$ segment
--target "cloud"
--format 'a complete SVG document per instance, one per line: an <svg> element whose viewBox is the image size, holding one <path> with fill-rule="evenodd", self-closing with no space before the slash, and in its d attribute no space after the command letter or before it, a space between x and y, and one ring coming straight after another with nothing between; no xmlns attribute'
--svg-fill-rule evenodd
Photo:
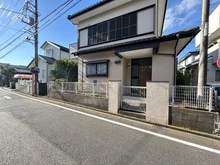
<svg viewBox="0 0 220 165"><path fill-rule="evenodd" d="M198 5L202 4L201 3L201 0L181 0L181 2L172 6L173 7L168 8L166 14L165 22L164 27L164 31L166 31L170 29L175 27L179 27L185 23L188 20L196 13L198 9Z"/></svg>

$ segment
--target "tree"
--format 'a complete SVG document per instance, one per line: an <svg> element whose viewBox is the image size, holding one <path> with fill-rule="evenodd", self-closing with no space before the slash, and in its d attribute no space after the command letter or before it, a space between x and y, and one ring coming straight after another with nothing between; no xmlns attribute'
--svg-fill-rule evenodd
<svg viewBox="0 0 220 165"><path fill-rule="evenodd" d="M15 69L13 68L8 64L7 64L3 66L0 66L0 73L4 75L5 77L6 75L7 87L9 85L9 81L12 81L13 77L15 73Z"/></svg>
<svg viewBox="0 0 220 165"><path fill-rule="evenodd" d="M73 82L78 80L78 66L77 61L73 60L63 59L60 59L56 60L52 67L52 70L50 72L52 76L55 80L62 79L64 79L64 81Z"/></svg>
<svg viewBox="0 0 220 165"><path fill-rule="evenodd" d="M191 83L191 74L189 73L184 74L178 70L177 70L176 85L190 85Z"/></svg>

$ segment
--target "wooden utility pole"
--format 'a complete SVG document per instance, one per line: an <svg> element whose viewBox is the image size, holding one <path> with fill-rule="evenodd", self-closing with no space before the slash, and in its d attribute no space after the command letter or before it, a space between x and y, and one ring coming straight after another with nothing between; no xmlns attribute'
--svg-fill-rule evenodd
<svg viewBox="0 0 220 165"><path fill-rule="evenodd" d="M198 79L198 96L203 96L202 87L207 85L207 70L208 52L208 43L209 25L209 16L210 0L203 0L202 13L201 33L200 46L200 54L199 65L198 72L199 70Z"/></svg>

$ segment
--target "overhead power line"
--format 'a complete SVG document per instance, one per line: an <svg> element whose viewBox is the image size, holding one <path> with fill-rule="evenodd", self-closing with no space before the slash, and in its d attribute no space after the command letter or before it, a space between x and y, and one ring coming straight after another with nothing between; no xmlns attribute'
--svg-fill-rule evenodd
<svg viewBox="0 0 220 165"><path fill-rule="evenodd" d="M25 41L22 41L14 47L2 56L0 58L1 59L8 55L9 54L16 49L22 45Z"/></svg>
<svg viewBox="0 0 220 165"><path fill-rule="evenodd" d="M22 29L17 29L9 27L2 25L0 25L1 27L5 27L15 31L20 31Z"/></svg>
<svg viewBox="0 0 220 165"><path fill-rule="evenodd" d="M38 31L38 34L40 30L41 31L56 20L61 16L71 9L72 8L76 6L80 1L81 1L83 0L79 0L71 6L55 18L52 21L52 19L54 16L48 21L41 26ZM69 0L59 6L54 10L46 16L41 20L38 23L44 20L54 13L55 12L61 7L68 3L68 5L67 5L60 10L57 14L56 15L61 12L61 10L62 10L70 4L69 2L71 2L74 0ZM35 24L33 25L26 30L20 35L15 39L12 41L7 45L1 49L0 50L1 51L7 47L12 43L19 38L26 32L27 32L32 29L35 25ZM1 55L0 59L4 57L10 53L14 50L15 50L14 48L12 49L8 52L2 56ZM15 46L17 48L23 44L25 42L23 42L19 43L19 44ZM29 38L32 38L33 36L34 35L29 35Z"/></svg>
<svg viewBox="0 0 220 165"><path fill-rule="evenodd" d="M15 16L12 17L11 21L10 21L4 26L9 27L11 27L16 21L19 17L19 14L23 14L21 13L24 12L25 6L23 6L18 12ZM5 32L6 34L6 31L10 28L3 28L0 32L0 38ZM1 24L2 24L8 19L6 18L7 19L3 20ZM18 1L15 5L16 6L18 4L19 0Z"/></svg>
<svg viewBox="0 0 220 165"><path fill-rule="evenodd" d="M8 47L9 45L10 47L10 43L11 44L21 37L21 36L27 32L29 32L35 25L36 24L33 25L24 31L23 31L26 26L27 28L27 25L19 31L24 32L22 33L17 37L5 46L2 48L0 50L1 51ZM74 1L72 0L67 0L67 1L60 5L55 9L51 12L38 22L38 23L43 21L55 12L61 7L65 5L65 4ZM9 40L13 38L14 36L11 37L11 38L7 40L7 42L3 42L5 43L1 45L1 46L8 42ZM19 34L18 32L17 34Z"/></svg>
<svg viewBox="0 0 220 165"><path fill-rule="evenodd" d="M46 28L48 26L60 17L72 8L76 6L80 1L81 1L83 0L79 0L71 6L59 15L55 18L53 19L48 20L47 22L42 25L39 29L39 32ZM57 12L56 16L58 14Z"/></svg>
<svg viewBox="0 0 220 165"><path fill-rule="evenodd" d="M21 14L21 13L17 11L9 10L4 8L0 8L2 10L10 12L17 14Z"/></svg>

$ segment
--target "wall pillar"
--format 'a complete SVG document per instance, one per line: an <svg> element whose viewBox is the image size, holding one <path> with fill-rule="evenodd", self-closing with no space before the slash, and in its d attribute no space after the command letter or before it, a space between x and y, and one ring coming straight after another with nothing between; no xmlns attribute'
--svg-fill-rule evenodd
<svg viewBox="0 0 220 165"><path fill-rule="evenodd" d="M150 122L166 125L168 125L169 117L169 82L147 82L147 87L146 112L146 120Z"/></svg>
<svg viewBox="0 0 220 165"><path fill-rule="evenodd" d="M118 113L118 111L120 108L121 92L121 81L109 81L109 92L108 107L108 111L112 113Z"/></svg>

